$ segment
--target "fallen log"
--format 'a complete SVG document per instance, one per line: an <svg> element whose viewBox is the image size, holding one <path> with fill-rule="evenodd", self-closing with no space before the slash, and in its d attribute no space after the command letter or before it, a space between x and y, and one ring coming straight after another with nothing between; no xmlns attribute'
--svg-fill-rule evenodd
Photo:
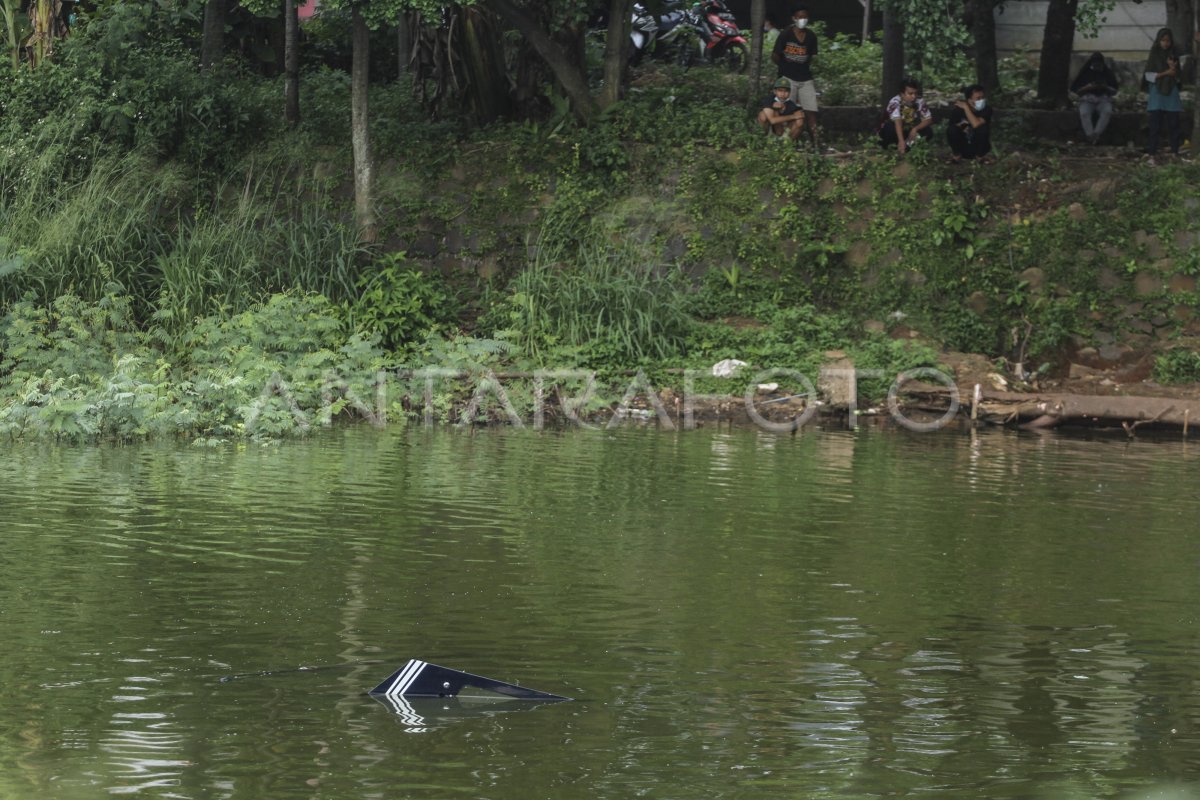
<svg viewBox="0 0 1200 800"><path fill-rule="evenodd" d="M1194 416L1200 415L1200 400L1190 399L1135 396L1097 396L1062 393L1041 393L1033 394L984 391L979 405L986 418L997 416L1032 427L1053 427L1069 422L1079 422L1091 424L1108 423L1121 423L1129 433L1139 425L1152 423L1186 427Z"/></svg>
<svg viewBox="0 0 1200 800"><path fill-rule="evenodd" d="M1185 432L1193 421L1200 419L1200 399L1135 396L1100 396L1053 392L1026 393L961 389L960 396L967 398L968 411L976 418L990 423L1015 424L1030 428L1051 428L1067 423L1095 424L1120 424L1131 435L1139 425L1155 424L1183 427ZM949 401L949 389L942 386L911 383L904 387L904 394L928 399L941 398L945 408Z"/></svg>

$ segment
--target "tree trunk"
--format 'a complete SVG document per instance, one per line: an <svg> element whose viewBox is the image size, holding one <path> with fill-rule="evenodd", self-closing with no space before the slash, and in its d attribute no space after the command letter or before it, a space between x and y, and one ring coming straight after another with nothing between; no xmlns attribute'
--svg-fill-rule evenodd
<svg viewBox="0 0 1200 800"><path fill-rule="evenodd" d="M295 127L300 121L299 86L299 29L298 14L295 0L285 0L284 10L285 34L284 70L285 76L285 120L290 127Z"/></svg>
<svg viewBox="0 0 1200 800"><path fill-rule="evenodd" d="M30 55L31 65L36 66L44 61L51 59L57 41L65 36L67 32L62 20L62 0L35 0L30 3L28 12L31 24L31 32L26 45Z"/></svg>
<svg viewBox="0 0 1200 800"><path fill-rule="evenodd" d="M1192 2L1188 0L1166 0L1167 26L1171 29L1177 48L1190 53L1194 51L1192 44L1193 15Z"/></svg>
<svg viewBox="0 0 1200 800"><path fill-rule="evenodd" d="M970 28L974 42L973 47L976 81L991 94L1001 89L998 68L995 22L995 0L969 0Z"/></svg>
<svg viewBox="0 0 1200 800"><path fill-rule="evenodd" d="M466 92L475 118L485 124L509 114L512 110L510 89L504 55L501 45L502 37L491 22L492 18L483 8L467 6L458 11L458 22L462 35L458 50L464 64Z"/></svg>
<svg viewBox="0 0 1200 800"><path fill-rule="evenodd" d="M352 143L355 192L355 215L361 241L374 242L377 235L373 204L372 172L373 168L369 132L368 93L369 63L369 29L358 5L354 5L352 13Z"/></svg>
<svg viewBox="0 0 1200 800"><path fill-rule="evenodd" d="M202 69L207 69L220 62L223 56L225 26L228 7L227 0L208 0L205 5L202 33L200 64Z"/></svg>
<svg viewBox="0 0 1200 800"><path fill-rule="evenodd" d="M509 0L489 0L490 5L529 42L551 70L570 100L575 114L580 123L586 126L597 113L597 106L589 91L587 79L581 66L564 48L543 31L536 19Z"/></svg>
<svg viewBox="0 0 1200 800"><path fill-rule="evenodd" d="M1037 93L1038 98L1054 106L1064 106L1069 103L1070 63L1075 31L1075 16L1079 0L1050 0L1048 9L1040 58Z"/></svg>
<svg viewBox="0 0 1200 800"><path fill-rule="evenodd" d="M886 106L890 99L899 92L901 82L904 78L905 65L904 42L904 29L900 12L889 3L884 6L883 19L881 106Z"/></svg>
<svg viewBox="0 0 1200 800"><path fill-rule="evenodd" d="M397 44L398 76L403 77L407 71L411 55L411 39L410 20L408 11L402 11L398 17L397 34Z"/></svg>
<svg viewBox="0 0 1200 800"><path fill-rule="evenodd" d="M750 12L751 28L751 45L749 71L751 75L749 105L761 102L762 89L761 84L761 77L764 52L764 31L766 20L766 0L751 0Z"/></svg>
<svg viewBox="0 0 1200 800"><path fill-rule="evenodd" d="M599 99L599 107L605 108L620 100L626 71L626 59L630 34L632 7L631 0L609 0L607 33L603 72L603 87Z"/></svg>

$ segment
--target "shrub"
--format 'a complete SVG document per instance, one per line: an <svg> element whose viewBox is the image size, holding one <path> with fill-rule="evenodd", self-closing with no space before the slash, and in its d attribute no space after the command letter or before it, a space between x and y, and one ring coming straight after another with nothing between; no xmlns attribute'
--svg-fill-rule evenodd
<svg viewBox="0 0 1200 800"><path fill-rule="evenodd" d="M1175 348L1156 357L1153 373L1154 380L1162 384L1172 384L1200 382L1200 352L1183 348Z"/></svg>
<svg viewBox="0 0 1200 800"><path fill-rule="evenodd" d="M386 255L372 270L360 277L356 285L356 297L345 305L347 318L355 330L378 336L384 345L394 350L423 339L440 328L449 318L451 308L449 293L441 276L420 271L408 265L404 252Z"/></svg>
<svg viewBox="0 0 1200 800"><path fill-rule="evenodd" d="M870 41L862 43L847 35L838 33L831 39L822 40L817 77L822 88L822 104L833 105L874 105L878 102L879 88L882 82L882 47L878 42ZM818 24L814 26L820 36Z"/></svg>
<svg viewBox="0 0 1200 800"><path fill-rule="evenodd" d="M0 323L0 346L5 354L0 369L0 433L16 438L132 439L156 434L270 438L301 432L340 413L367 410L383 356L373 342L358 335L346 336L333 306L322 297L296 294L278 295L240 314L207 316L176 338L160 330L141 332L132 325L129 300L115 293L92 303L68 294L43 307L28 299L16 303Z"/></svg>

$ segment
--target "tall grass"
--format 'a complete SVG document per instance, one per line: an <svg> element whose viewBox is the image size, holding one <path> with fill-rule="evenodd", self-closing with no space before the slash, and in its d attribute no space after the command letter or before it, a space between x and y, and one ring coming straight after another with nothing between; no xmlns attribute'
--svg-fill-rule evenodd
<svg viewBox="0 0 1200 800"><path fill-rule="evenodd" d="M75 177L62 165L54 162L54 147L16 170L11 163L0 166L0 180L12 179L0 194L0 229L10 253L20 253L20 265L0 281L0 303L9 304L31 290L46 299L72 292L94 300L104 296L109 285L117 283L139 304L148 303L150 296L145 277L163 237L160 224L164 208L181 192L182 178L172 169L153 169L140 157L100 160L81 177Z"/></svg>
<svg viewBox="0 0 1200 800"><path fill-rule="evenodd" d="M359 262L365 261L366 249L358 243L353 227L335 216L323 194L306 192L302 181L295 177L281 181L267 169L245 175L240 190L228 184L216 193L220 200L180 224L156 260L162 290L176 316L192 318L221 310L241 311L272 293L295 288L318 293L336 301L353 297Z"/></svg>
<svg viewBox="0 0 1200 800"><path fill-rule="evenodd" d="M237 313L275 292L297 289L319 293L337 301L354 296L358 265L367 259L351 225L344 222L325 193L313 189L288 165L251 163L209 192L197 187L179 167L132 154L85 164L65 156L66 144L52 141L23 159L0 155L0 307L6 307L30 292L47 300L69 293L94 302L116 289L132 300L136 315L143 318L164 303L165 317L183 321L219 311Z"/></svg>
<svg viewBox="0 0 1200 800"><path fill-rule="evenodd" d="M544 360L555 347L577 348L605 359L617 358L629 363L678 355L691 327L682 279L674 268L659 266L648 260L646 249L628 241L613 241L596 225L577 237L555 237L553 227L543 230L535 262L513 280L507 302L509 321L514 329L515 343L528 355Z"/></svg>

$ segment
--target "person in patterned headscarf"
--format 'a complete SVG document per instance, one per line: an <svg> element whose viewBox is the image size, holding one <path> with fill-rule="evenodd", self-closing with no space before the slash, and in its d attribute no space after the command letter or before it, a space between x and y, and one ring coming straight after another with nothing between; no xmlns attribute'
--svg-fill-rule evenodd
<svg viewBox="0 0 1200 800"><path fill-rule="evenodd" d="M1161 131L1165 124L1168 132L1168 143L1173 154L1178 155L1181 141L1180 128L1180 119L1182 108L1180 93L1181 78L1180 61L1170 28L1162 28L1158 33L1148 55L1144 75L1148 99L1147 108L1150 119L1150 130L1146 153L1152 157L1156 154Z"/></svg>

